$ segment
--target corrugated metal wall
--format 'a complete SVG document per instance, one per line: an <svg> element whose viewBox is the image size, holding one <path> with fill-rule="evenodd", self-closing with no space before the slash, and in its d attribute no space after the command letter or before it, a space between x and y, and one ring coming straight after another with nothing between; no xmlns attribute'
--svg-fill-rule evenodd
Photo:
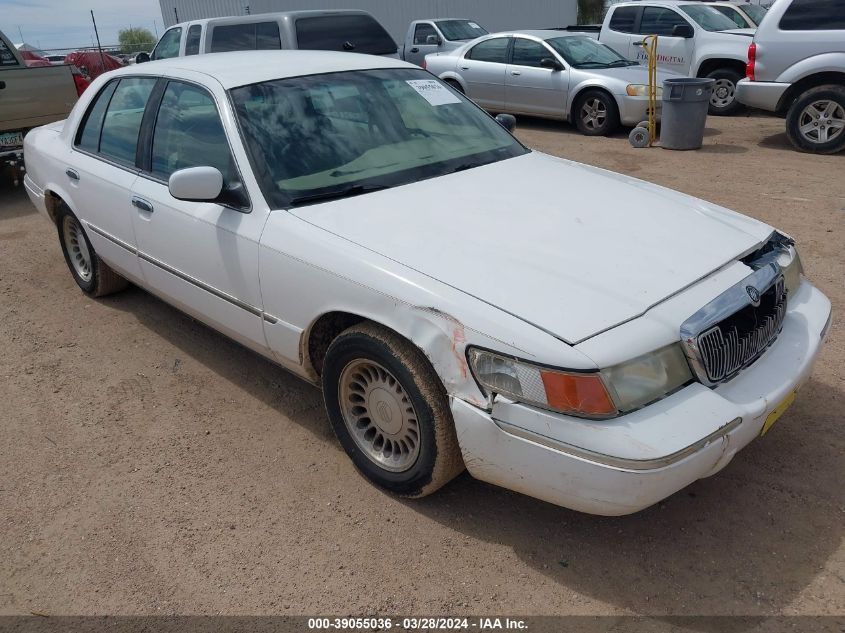
<svg viewBox="0 0 845 633"><path fill-rule="evenodd" d="M400 44L411 20L428 18L459 17L476 20L491 32L512 29L553 27L575 24L577 17L577 0L326 0L318 3L305 0L160 0L163 19L167 27L177 22L177 13L179 22L203 18L246 14L248 9L251 14L304 9L363 9L373 14Z"/></svg>

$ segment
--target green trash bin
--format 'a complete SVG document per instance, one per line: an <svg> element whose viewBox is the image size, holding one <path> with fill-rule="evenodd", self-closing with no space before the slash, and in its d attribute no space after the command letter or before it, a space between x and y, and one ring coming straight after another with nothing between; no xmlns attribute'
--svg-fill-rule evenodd
<svg viewBox="0 0 845 633"><path fill-rule="evenodd" d="M709 78L683 78L664 79L663 86L660 140L660 144L664 149L681 150L699 149L702 145L710 98L716 80Z"/></svg>

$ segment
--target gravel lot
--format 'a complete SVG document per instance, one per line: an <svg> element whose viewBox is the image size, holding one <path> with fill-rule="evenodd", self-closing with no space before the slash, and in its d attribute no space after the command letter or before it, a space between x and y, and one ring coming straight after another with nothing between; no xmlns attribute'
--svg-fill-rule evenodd
<svg viewBox="0 0 845 633"><path fill-rule="evenodd" d="M845 614L845 447L844 420L845 296L845 154L821 158L790 151L780 119L759 116L709 120L705 148L697 152L631 149L625 137L587 140L561 124L519 119L518 134L531 147L666 185L741 211L786 230L797 238L807 273L832 299L837 317L815 374L794 405L765 438L751 444L720 475L696 483L657 506L631 517L603 518L579 514L478 482L464 475L433 497L411 503L381 493L358 476L334 439L317 391L137 288L103 300L88 300L74 285L60 253L55 231L33 210L22 189L0 188L0 603L2 614L224 613L357 614Z"/></svg>

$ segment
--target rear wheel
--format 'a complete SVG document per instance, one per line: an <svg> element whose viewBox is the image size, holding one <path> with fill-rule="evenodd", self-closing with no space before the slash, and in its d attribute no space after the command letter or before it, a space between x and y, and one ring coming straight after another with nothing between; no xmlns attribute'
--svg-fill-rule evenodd
<svg viewBox="0 0 845 633"><path fill-rule="evenodd" d="M742 105L736 98L736 87L743 75L737 71L727 68L722 68L711 72L706 76L715 80L715 84L710 99L709 107L708 111L710 115L722 116L734 114L741 109Z"/></svg>
<svg viewBox="0 0 845 633"><path fill-rule="evenodd" d="M787 113L786 122L787 135L792 144L801 151L823 154L832 154L845 149L845 86L825 85L808 90L794 102Z"/></svg>
<svg viewBox="0 0 845 633"><path fill-rule="evenodd" d="M590 136L605 136L614 132L619 127L619 118L618 107L613 96L601 90L588 90L578 98L573 111L574 122L577 128L582 134Z"/></svg>
<svg viewBox="0 0 845 633"><path fill-rule="evenodd" d="M464 469L444 386L428 361L410 342L384 327L369 323L351 327L338 336L330 345L323 365L322 384L327 411L337 437L359 471L374 483L392 492L411 497L420 497L435 492Z"/></svg>
<svg viewBox="0 0 845 633"><path fill-rule="evenodd" d="M128 285L127 280L119 275L108 266L97 254L87 237L80 221L67 207L63 206L57 213L56 222L59 239L64 257L72 276L79 287L89 296L98 297L110 294L123 289Z"/></svg>

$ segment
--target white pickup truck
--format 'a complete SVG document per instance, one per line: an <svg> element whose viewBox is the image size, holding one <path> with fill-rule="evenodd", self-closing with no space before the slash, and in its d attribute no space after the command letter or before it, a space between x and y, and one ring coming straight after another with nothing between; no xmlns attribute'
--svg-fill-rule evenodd
<svg viewBox="0 0 845 633"><path fill-rule="evenodd" d="M651 0L618 3L610 7L598 34L598 39L624 56L644 63L648 60L641 46L644 35L658 35L658 64L660 68L695 77L709 77L717 80L708 111L714 115L734 114L742 105L735 99L736 83L744 77L748 46L754 33L754 29L738 29L733 21L712 7L698 1ZM580 30L578 26L566 30Z"/></svg>
<svg viewBox="0 0 845 633"><path fill-rule="evenodd" d="M481 36L488 34L488 31L477 23L467 19L448 18L424 19L412 21L408 29L400 54L401 59L421 66L426 55L434 53L442 53L454 50L468 42Z"/></svg>

